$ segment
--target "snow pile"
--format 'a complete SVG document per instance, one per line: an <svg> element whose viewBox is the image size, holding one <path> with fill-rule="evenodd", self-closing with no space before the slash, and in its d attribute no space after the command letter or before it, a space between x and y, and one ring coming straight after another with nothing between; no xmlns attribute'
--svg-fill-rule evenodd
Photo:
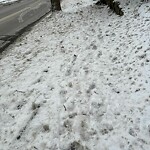
<svg viewBox="0 0 150 150"><path fill-rule="evenodd" d="M11 3L16 2L14 1L19 1L17 0L0 0L0 4Z"/></svg>
<svg viewBox="0 0 150 150"><path fill-rule="evenodd" d="M1 55L0 66L0 143L0 149L5 150L11 149L16 150L32 150L36 149L41 150L68 150L72 149L83 150L130 150L134 149L139 150L146 150L150 149L150 38L150 24L149 15L150 3L135 6L134 11L125 10L125 15L122 17L117 16L105 6L89 6L85 8L80 8L74 13L65 13L69 10L66 6L63 6L65 12L58 12L46 17L42 22L35 26L31 32L21 38L5 52ZM75 8L77 4L72 5L74 0L66 1Z"/></svg>

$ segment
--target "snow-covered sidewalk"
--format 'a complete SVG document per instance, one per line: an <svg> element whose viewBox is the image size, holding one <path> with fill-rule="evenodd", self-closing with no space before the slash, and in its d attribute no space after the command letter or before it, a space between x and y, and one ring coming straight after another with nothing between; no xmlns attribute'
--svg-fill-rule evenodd
<svg viewBox="0 0 150 150"><path fill-rule="evenodd" d="M31 32L20 38L3 53L0 57L0 150L75 150L74 146L78 150L146 150L150 149L150 37L150 2L137 6L133 4L124 9L125 15L120 17L111 12L106 6L97 6L93 5L70 12L69 6L73 5L73 8L77 8L77 5L82 7L82 0L80 4L70 0L69 4L63 2L64 12L58 12L48 16L41 22L35 26Z"/></svg>

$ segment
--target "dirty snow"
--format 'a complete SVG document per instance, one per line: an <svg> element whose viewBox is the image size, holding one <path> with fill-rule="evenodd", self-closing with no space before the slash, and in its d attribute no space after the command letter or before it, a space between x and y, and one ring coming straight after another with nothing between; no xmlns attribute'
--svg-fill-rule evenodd
<svg viewBox="0 0 150 150"><path fill-rule="evenodd" d="M60 150L72 150L76 148L78 150L146 150L150 149L150 37L150 3L141 3L137 1L134 5L130 3L125 7L126 3L122 5L125 12L124 17L119 17L112 12L105 6L87 5L86 1L65 0L68 3L62 2L63 8L63 12L56 12L48 16L33 28L31 32L27 33L20 38L3 53L0 57L0 150Z"/></svg>

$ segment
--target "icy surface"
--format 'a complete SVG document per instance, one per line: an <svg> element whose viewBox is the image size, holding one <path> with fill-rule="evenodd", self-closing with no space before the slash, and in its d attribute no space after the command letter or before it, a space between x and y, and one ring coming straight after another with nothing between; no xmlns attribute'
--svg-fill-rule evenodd
<svg viewBox="0 0 150 150"><path fill-rule="evenodd" d="M48 16L41 22L33 28L31 32L18 39L15 44L10 46L0 57L0 150L32 150L36 149L41 150L72 150L74 146L78 150L150 150L150 37L150 3L138 3L134 5L129 3L125 8L126 4L122 4L125 14L122 18L112 12L105 6L96 6L91 3L82 0L76 3L72 0L67 0L62 2L63 12L56 12ZM81 7L77 7L79 2ZM87 6L86 8L81 6Z"/></svg>

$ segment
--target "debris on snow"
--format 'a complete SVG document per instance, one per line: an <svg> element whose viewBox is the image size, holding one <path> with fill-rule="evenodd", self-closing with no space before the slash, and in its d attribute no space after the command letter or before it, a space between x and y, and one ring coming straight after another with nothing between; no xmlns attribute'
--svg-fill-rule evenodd
<svg viewBox="0 0 150 150"><path fill-rule="evenodd" d="M98 150L125 150L130 149L146 150L150 149L150 60L150 24L149 15L150 3L142 3L137 1L133 1L127 5L123 0L119 0L123 7L124 14L121 18L113 13L105 6L95 6L92 2L84 0L66 0L62 2L64 12L55 12L52 16L48 16L35 26L32 31L21 37L4 52L0 55L0 149L5 150L11 149L16 150L18 149L25 150L37 149L42 150L71 150L77 149Z"/></svg>

